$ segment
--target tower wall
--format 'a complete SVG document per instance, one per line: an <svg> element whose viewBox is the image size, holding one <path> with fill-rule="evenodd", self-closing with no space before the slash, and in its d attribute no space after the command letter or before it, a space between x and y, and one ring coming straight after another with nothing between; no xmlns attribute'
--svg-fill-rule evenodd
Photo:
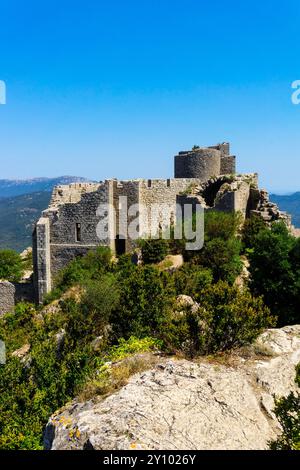
<svg viewBox="0 0 300 470"><path fill-rule="evenodd" d="M221 167L220 169L221 175L233 174L236 173L236 156L226 155L222 157L221 158Z"/></svg>
<svg viewBox="0 0 300 470"><path fill-rule="evenodd" d="M187 152L180 152L175 158L175 178L196 178L204 181L213 176L217 176L221 174L221 151L210 148L201 148Z"/></svg>

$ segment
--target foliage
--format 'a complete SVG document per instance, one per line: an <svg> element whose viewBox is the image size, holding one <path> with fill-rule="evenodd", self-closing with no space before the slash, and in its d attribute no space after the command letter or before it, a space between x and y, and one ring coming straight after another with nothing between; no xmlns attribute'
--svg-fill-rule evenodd
<svg viewBox="0 0 300 470"><path fill-rule="evenodd" d="M162 342L155 338L149 337L145 337L140 339L133 336L130 336L128 340L123 339L125 338L120 338L117 345L111 347L108 358L112 361L120 361L133 354L145 352L153 350L158 350L162 348Z"/></svg>
<svg viewBox="0 0 300 470"><path fill-rule="evenodd" d="M232 212L228 213L217 211L212 210L205 213L205 241L209 241L213 239L218 238L224 240L229 240L236 236L241 223L241 217L240 213L236 212Z"/></svg>
<svg viewBox="0 0 300 470"><path fill-rule="evenodd" d="M288 396L275 400L275 414L282 428L282 433L277 440L270 443L270 448L273 450L300 450L300 392L295 393L291 392ZM296 382L300 387L300 363L297 368Z"/></svg>
<svg viewBox="0 0 300 470"><path fill-rule="evenodd" d="M267 227L265 223L262 218L255 215L251 215L251 217L245 220L242 230L242 240L243 248L244 250L251 249L254 247L256 236L262 231L268 230L267 229Z"/></svg>
<svg viewBox="0 0 300 470"><path fill-rule="evenodd" d="M299 322L300 279L300 240L292 237L283 223L277 223L272 226L271 230L264 230L258 233L254 240L253 249L249 254L251 281L251 289L254 295L262 295L266 304L270 309L273 314L278 316L279 326Z"/></svg>
<svg viewBox="0 0 300 470"><path fill-rule="evenodd" d="M93 326L93 333L96 335L102 333L109 320L112 310L116 308L119 304L120 292L115 277L111 274L106 274L99 280L90 280L85 285L85 292L82 298L81 305L81 310L89 320Z"/></svg>
<svg viewBox="0 0 300 470"><path fill-rule="evenodd" d="M124 336L126 338L133 335L139 338L150 335L154 336L158 335L161 323L171 303L174 292L168 281L168 274L164 272L160 272L157 267L148 265L137 267L125 278L119 273L120 290L122 293L119 306L112 315L112 322L114 326L114 330L118 337Z"/></svg>
<svg viewBox="0 0 300 470"><path fill-rule="evenodd" d="M240 258L241 244L237 238L232 237L228 239L216 238L207 241L199 254L195 258L196 262L211 270L213 275L214 281L216 282L220 280L226 281L233 285L236 278L240 273L242 269L242 262Z"/></svg>
<svg viewBox="0 0 300 470"><path fill-rule="evenodd" d="M181 268L176 271L173 276L174 285L177 295L183 294L188 295L192 297L196 300L198 300L202 290L208 286L213 282L213 276L211 270L198 265L189 263L185 263Z"/></svg>
<svg viewBox="0 0 300 470"><path fill-rule="evenodd" d="M241 216L237 213L226 213L212 210L205 213L205 223L204 227L205 231L204 241L204 245L202 249L198 251L184 252L185 260L191 263L211 270L215 282L222 280L232 284L240 273L242 268L242 263L240 258L241 246L241 242L237 237L238 229L241 223Z"/></svg>
<svg viewBox="0 0 300 470"><path fill-rule="evenodd" d="M0 250L0 279L4 279L11 282L17 282L21 279L23 272L23 265L22 260L19 254L13 250L8 249L6 250Z"/></svg>
<svg viewBox="0 0 300 470"><path fill-rule="evenodd" d="M241 346L254 340L263 329L274 325L274 318L270 316L269 309L265 307L261 298L253 298L247 290L241 290L221 281L216 284L209 286L201 292L201 303L198 310L187 308L185 314L176 316L172 320L172 325L168 328L164 328L163 337L166 343L182 349L191 356L214 353L227 350Z"/></svg>
<svg viewBox="0 0 300 470"><path fill-rule="evenodd" d="M156 239L149 239L141 240L139 244L141 248L143 261L145 264L158 263L166 257L168 253L168 241L162 238Z"/></svg>
<svg viewBox="0 0 300 470"><path fill-rule="evenodd" d="M100 279L103 274L104 273L112 269L112 257L110 249L108 247L100 246L93 250L89 251L85 256L76 258L72 261L63 269L59 273L55 280L55 285L53 291L47 295L44 301L45 304L50 302L60 297L62 293L72 286L76 284L84 283L88 280L93 280Z"/></svg>

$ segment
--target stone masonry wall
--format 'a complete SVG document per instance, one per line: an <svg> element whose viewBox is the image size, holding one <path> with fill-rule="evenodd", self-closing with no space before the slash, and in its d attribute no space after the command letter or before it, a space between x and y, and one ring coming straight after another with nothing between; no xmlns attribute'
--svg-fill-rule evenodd
<svg viewBox="0 0 300 470"><path fill-rule="evenodd" d="M152 210L154 204L161 205L162 207L167 206L169 207L169 216L168 225L169 225L176 221L176 200L178 194L189 192L193 186L197 186L200 182L199 179L187 178L182 178L178 179L158 180L140 180L140 203L144 205L145 210L141 215L141 220L142 234L149 234L150 229L152 222L152 218L153 214ZM161 224L163 221L163 213L159 215Z"/></svg>
<svg viewBox="0 0 300 470"><path fill-rule="evenodd" d="M35 296L37 301L41 302L47 292L51 291L51 278L50 255L50 223L49 218L43 217L39 219L36 225L33 236L33 253L34 275L34 280Z"/></svg>
<svg viewBox="0 0 300 470"><path fill-rule="evenodd" d="M14 310L15 302L15 287L12 283L5 281L0 281L0 316L6 313L10 312Z"/></svg>
<svg viewBox="0 0 300 470"><path fill-rule="evenodd" d="M196 178L204 181L213 176L219 176L221 173L221 151L211 148L203 148L192 151L186 152L181 152L175 156L175 178Z"/></svg>
<svg viewBox="0 0 300 470"><path fill-rule="evenodd" d="M236 157L234 156L225 156L221 158L221 164L220 171L221 175L232 174L234 174L236 171Z"/></svg>
<svg viewBox="0 0 300 470"><path fill-rule="evenodd" d="M92 192L85 192L81 193L81 199L75 203L67 203L56 208L52 207L49 211L45 213L49 217L50 223L50 245L51 267L51 278L54 279L60 269L66 266L75 257L84 255L87 251L100 245L109 245L110 240L106 239L99 239L97 233L97 227L102 216L98 212L99 206L107 204L110 199L110 193L112 189L112 183L108 181L97 186L96 190Z"/></svg>

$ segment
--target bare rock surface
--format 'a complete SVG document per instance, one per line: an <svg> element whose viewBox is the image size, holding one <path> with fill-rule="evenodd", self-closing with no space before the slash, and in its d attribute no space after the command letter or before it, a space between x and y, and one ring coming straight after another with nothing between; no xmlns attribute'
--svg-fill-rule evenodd
<svg viewBox="0 0 300 470"><path fill-rule="evenodd" d="M105 399L98 398L82 403L75 400L51 417L46 427L44 439L46 449L150 449L176 450L181 449L267 449L269 441L275 438L280 429L279 425L273 413L274 404L273 395L286 395L292 390L296 390L295 379L295 366L300 360L300 325L278 329L267 330L248 351L247 355L234 355L227 365L205 359L195 362L175 358L162 360L155 368L132 376L122 389Z"/></svg>

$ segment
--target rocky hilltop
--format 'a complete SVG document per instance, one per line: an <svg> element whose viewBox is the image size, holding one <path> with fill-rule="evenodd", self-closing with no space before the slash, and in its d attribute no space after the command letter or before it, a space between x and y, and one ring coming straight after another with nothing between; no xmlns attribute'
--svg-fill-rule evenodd
<svg viewBox="0 0 300 470"><path fill-rule="evenodd" d="M131 377L126 385L117 392L105 399L95 398L83 403L75 400L50 418L45 431L44 442L46 449L149 449L177 449L267 449L269 441L275 438L280 431L280 427L273 413L274 403L273 395L284 396L297 387L294 382L295 374L295 366L300 360L300 325L268 330L259 337L255 344L237 353L232 354L223 361L216 359L202 359L196 362L173 358L159 358L155 367Z"/></svg>

